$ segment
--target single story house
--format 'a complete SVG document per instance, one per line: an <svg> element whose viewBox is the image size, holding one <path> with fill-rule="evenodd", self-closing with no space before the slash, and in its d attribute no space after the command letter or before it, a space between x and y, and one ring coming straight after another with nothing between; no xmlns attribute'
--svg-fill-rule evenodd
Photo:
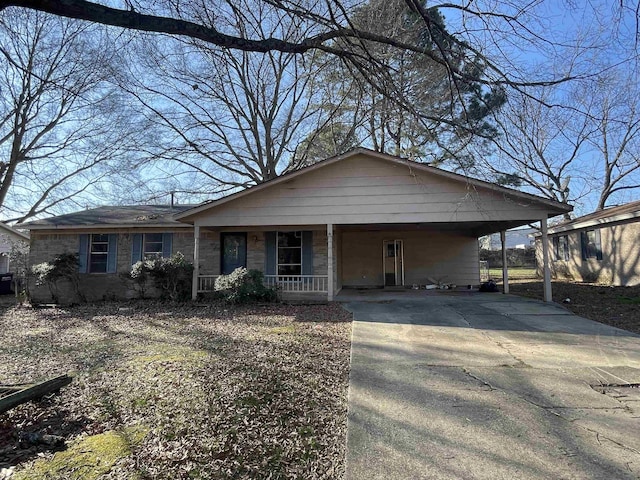
<svg viewBox="0 0 640 480"><path fill-rule="evenodd" d="M479 284L478 237L541 220L545 231L547 219L572 210L568 205L367 149L359 148L245 190L196 206L156 206L106 207L31 222L31 264L43 262L64 251L79 252L83 284L89 298L119 297L128 295L117 272L128 271L134 262L147 255L164 255L179 251L194 262L193 296L212 290L215 278L240 266L263 271L267 285L277 285L284 295L332 300L342 288L375 288L423 285L437 281L463 286Z"/></svg>
<svg viewBox="0 0 640 480"><path fill-rule="evenodd" d="M10 260L10 256L13 245L17 242L21 242L28 243L30 239L28 234L24 233L0 221L0 274L10 273L12 268Z"/></svg>
<svg viewBox="0 0 640 480"><path fill-rule="evenodd" d="M630 203L601 210L572 220L549 229L548 232L551 249L550 269L553 277L588 282L596 282L621 286L631 286L640 284L640 200ZM536 240L539 259L542 259L541 240L539 236Z"/></svg>

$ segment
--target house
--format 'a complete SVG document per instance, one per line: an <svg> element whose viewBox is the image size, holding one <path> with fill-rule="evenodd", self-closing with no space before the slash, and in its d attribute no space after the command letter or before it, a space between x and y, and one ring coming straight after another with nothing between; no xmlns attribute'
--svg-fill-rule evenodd
<svg viewBox="0 0 640 480"><path fill-rule="evenodd" d="M548 218L571 211L567 205L392 156L359 148L245 190L193 207L105 207L30 223L32 264L48 260L58 253L70 251L80 253L83 283L91 298L127 295L117 272L127 271L133 262L149 254L164 254L180 251L194 261L193 297L213 289L215 278L240 266L262 270L267 284L278 286L285 296L332 299L343 288L373 288L423 285L437 281L467 286L479 284L478 237L541 220L544 232Z"/></svg>
<svg viewBox="0 0 640 480"><path fill-rule="evenodd" d="M188 205L173 206L163 205L140 205L136 206L106 206L30 222L26 225L31 231L29 262L30 266L50 261L58 254L70 252L79 254L79 269L82 280L82 288L89 300L130 297L135 295L120 274L130 271L132 265L146 256L155 255L169 256L172 252L181 251L189 258L193 258L193 228L174 219L175 214L192 207ZM47 287L38 287L32 284L29 289L33 299L40 302L50 301ZM70 290L60 292L60 301L64 303L74 301L73 294Z"/></svg>
<svg viewBox="0 0 640 480"><path fill-rule="evenodd" d="M554 277L587 282L596 282L621 286L631 286L640 284L640 200L630 203L601 210L572 220L549 229L548 233L551 250L550 270ZM537 255L541 258L541 238L536 238Z"/></svg>
<svg viewBox="0 0 640 480"><path fill-rule="evenodd" d="M506 233L506 249L522 249L533 248L534 239L533 237L537 230L530 227L522 228L508 230ZM502 249L501 241L499 232L481 237L479 241L481 249L496 251Z"/></svg>
<svg viewBox="0 0 640 480"><path fill-rule="evenodd" d="M22 242L29 243L29 235L18 230L0 221L0 274L10 273L12 268L10 260L10 256L13 245L17 242Z"/></svg>

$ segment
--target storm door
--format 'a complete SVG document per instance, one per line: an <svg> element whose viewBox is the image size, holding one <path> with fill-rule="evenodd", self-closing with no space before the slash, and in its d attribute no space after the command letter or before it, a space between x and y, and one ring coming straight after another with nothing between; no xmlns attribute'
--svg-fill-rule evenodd
<svg viewBox="0 0 640 480"><path fill-rule="evenodd" d="M246 233L221 233L221 273L224 275L229 274L239 267L246 267L247 251L247 237Z"/></svg>
<svg viewBox="0 0 640 480"><path fill-rule="evenodd" d="M383 270L385 286L400 286L404 285L404 263L403 240L385 240L383 243Z"/></svg>

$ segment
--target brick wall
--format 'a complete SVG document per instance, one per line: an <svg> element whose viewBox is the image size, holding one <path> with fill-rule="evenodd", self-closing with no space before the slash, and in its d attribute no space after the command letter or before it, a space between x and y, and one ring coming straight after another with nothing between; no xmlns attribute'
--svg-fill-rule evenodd
<svg viewBox="0 0 640 480"><path fill-rule="evenodd" d="M117 258L116 273L94 273L80 274L81 291L86 297L88 301L95 301L118 298L132 298L138 295L127 281L121 277L121 273L130 271L132 256L132 241L134 233L146 233L165 232L166 230L151 229L147 230L100 230L100 233L117 233L118 237L116 254ZM52 260L56 256L63 253L78 253L79 247L79 233L94 233L85 231L73 231L62 233L41 232L33 231L31 235L29 259L29 267L44 262ZM193 232L183 230L174 232L172 244L173 253L180 251L191 261L193 257ZM29 284L30 293L33 301L38 303L51 301L51 295L47 286L36 286L34 279L30 279ZM78 301L68 282L59 282L58 295L61 303L72 303ZM154 293L151 289L149 295Z"/></svg>
<svg viewBox="0 0 640 480"><path fill-rule="evenodd" d="M118 298L127 299L137 296L130 283L121 277L121 273L130 271L133 234L138 233L153 233L167 230L150 229L106 230L99 233L118 233L117 252L117 270L116 274L96 273L80 274L82 291L89 301ZM32 231L29 261L30 266L51 260L61 253L77 253L79 248L79 234L92 232L77 230L61 233ZM201 229L199 265L201 275L220 275L220 231ZM265 231L247 231L247 268L264 271L265 263ZM326 230L313 231L314 275L327 275L327 241ZM173 232L172 253L182 252L188 260L193 261L194 246L193 229L181 229ZM36 286L32 278L29 289L34 302L51 302L50 292L46 286ZM71 303L77 301L70 285L60 282L59 289L59 298L61 303ZM150 288L148 293L151 297L154 292Z"/></svg>
<svg viewBox="0 0 640 480"><path fill-rule="evenodd" d="M594 282L622 286L631 286L640 284L640 222L634 220L604 225L599 228L600 232L602 257L601 261L595 258L582 259L581 232L597 227L567 232L549 236L549 245L550 267L551 273L554 278L588 282ZM552 237L567 235L569 250L569 260L556 260ZM536 237L536 256L539 275L542 275L542 252L541 237Z"/></svg>

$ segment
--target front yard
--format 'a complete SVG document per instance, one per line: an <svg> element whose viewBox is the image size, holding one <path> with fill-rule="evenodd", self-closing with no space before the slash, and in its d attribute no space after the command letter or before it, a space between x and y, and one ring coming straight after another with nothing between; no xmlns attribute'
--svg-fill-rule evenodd
<svg viewBox="0 0 640 480"><path fill-rule="evenodd" d="M70 372L75 380L57 395L14 408L0 417L0 477L15 479L185 479L340 478L343 473L351 324L351 316L338 305L312 306L267 305L254 307L180 306L159 303L139 302L128 304L109 303L62 309L36 310L4 306L0 318L0 384L26 382ZM41 443L27 441L30 433L42 433L65 437L66 450Z"/></svg>
<svg viewBox="0 0 640 480"><path fill-rule="evenodd" d="M640 286L628 287L612 286L564 281L553 281L552 286L553 301L560 303L574 313L583 317L606 324L640 334ZM510 284L510 292L517 295L543 300L543 284L541 280L521 280Z"/></svg>

